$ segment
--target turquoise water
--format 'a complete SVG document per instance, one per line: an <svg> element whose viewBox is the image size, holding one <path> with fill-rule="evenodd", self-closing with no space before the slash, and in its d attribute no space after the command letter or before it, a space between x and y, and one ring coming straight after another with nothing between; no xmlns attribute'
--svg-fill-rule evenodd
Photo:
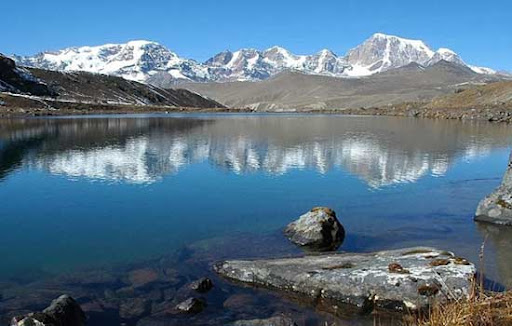
<svg viewBox="0 0 512 326"><path fill-rule="evenodd" d="M428 245L455 251L476 261L482 239L490 232L486 255L486 271L492 279L506 285L512 285L509 230L476 225L471 219L479 200L499 184L511 147L512 127L503 124L376 117L352 117L328 115L258 115L199 114L189 115L106 116L65 118L0 120L0 257L0 282L18 280L28 281L65 272L131 263L160 257L185 246L222 240L235 248L237 243L229 243L235 234L250 242L265 234L279 240L281 228L314 206L323 205L334 209L347 230L348 236L341 250L366 251L417 245ZM285 241L276 240L263 243L255 241L254 246L279 246L285 252L296 252L294 247ZM234 250L237 256L251 255ZM223 255L213 252L211 260Z"/></svg>

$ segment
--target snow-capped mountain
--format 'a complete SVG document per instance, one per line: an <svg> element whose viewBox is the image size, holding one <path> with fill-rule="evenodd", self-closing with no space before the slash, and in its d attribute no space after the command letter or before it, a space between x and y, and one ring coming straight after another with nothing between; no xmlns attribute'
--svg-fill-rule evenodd
<svg viewBox="0 0 512 326"><path fill-rule="evenodd" d="M22 57L16 56L15 60L21 65L51 70L68 71L84 71L118 76L137 81L144 82L153 75L160 73L165 73L174 79L187 79L197 81L205 81L210 79L207 68L193 60L181 58L165 47L155 42L145 41L131 41L124 44L106 44L101 46L69 48L54 52L43 52L31 57Z"/></svg>
<svg viewBox="0 0 512 326"><path fill-rule="evenodd" d="M146 41L133 41L123 44L107 44L102 46L70 48L54 52L43 52L31 57L14 56L15 60L22 65L52 70L75 71L79 70L119 76L132 80L165 86L181 81L203 82L208 81L254 81L267 79L285 70L296 70L304 73L340 77L362 77L415 63L425 66L431 65L443 60L466 66L479 74L495 74L494 69L472 66L465 63L458 54L449 49L443 48L435 51L423 42L380 33L376 33L360 45L351 50L344 56L340 56L326 49L311 55L296 55L281 47L275 46L265 50L243 49L236 51L225 51L217 54L203 63L181 57L158 43Z"/></svg>
<svg viewBox="0 0 512 326"><path fill-rule="evenodd" d="M430 60L435 54L423 41L415 40L410 40L388 35L377 33L355 48L349 51L346 57L348 62L352 68L350 74L356 76L369 75L393 68L404 66L414 62L423 64Z"/></svg>
<svg viewBox="0 0 512 326"><path fill-rule="evenodd" d="M351 68L345 72L347 75L357 77L370 75L394 68L398 68L413 63L417 63L424 66L430 66L437 63L442 60L468 67L475 72L481 74L495 74L496 72L490 68L478 67L469 65L464 62L459 55L450 49L445 48L441 48L436 51L432 50L426 43L420 40L415 40L407 39L396 36L376 33L357 47L349 51L345 57Z"/></svg>
<svg viewBox="0 0 512 326"><path fill-rule="evenodd" d="M229 51L221 52L205 62L205 65L211 67L216 80L264 80L285 70L296 70L311 74L318 74L338 76L342 74L348 66L345 60L339 57L331 51L327 50L323 50L313 55L296 55L281 47L275 46L263 51L259 51L254 49L243 49L233 52Z"/></svg>

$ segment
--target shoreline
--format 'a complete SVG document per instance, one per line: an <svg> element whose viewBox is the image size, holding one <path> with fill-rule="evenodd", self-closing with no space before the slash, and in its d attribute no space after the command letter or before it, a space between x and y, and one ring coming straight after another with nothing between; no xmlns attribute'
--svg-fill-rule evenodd
<svg viewBox="0 0 512 326"><path fill-rule="evenodd" d="M256 110L249 108L206 108L178 107L147 105L90 103L68 102L45 99L23 98L17 98L8 94L0 94L0 118L15 118L94 115L127 114L179 113L253 113L280 114L284 113L291 114L330 114L376 116L408 117L470 121L482 121L512 123L512 108L505 106L485 106L473 108L431 108L420 103L393 105L383 107L332 109L264 110ZM7 104L6 100L13 103Z"/></svg>

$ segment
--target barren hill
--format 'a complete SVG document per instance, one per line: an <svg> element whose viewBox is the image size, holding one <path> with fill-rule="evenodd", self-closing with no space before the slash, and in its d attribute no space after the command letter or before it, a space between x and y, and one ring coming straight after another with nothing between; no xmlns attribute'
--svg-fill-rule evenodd
<svg viewBox="0 0 512 326"><path fill-rule="evenodd" d="M205 83L185 84L181 86L193 90L212 98L230 107L249 107L260 110L285 110L334 109L368 107L381 106L406 102L428 102L438 96L448 94L469 86L497 80L497 78L479 74L464 66L444 61L441 61L431 66L425 67L415 63L368 77L355 79L349 78L339 78L304 74L297 72L285 72L265 81L251 82Z"/></svg>

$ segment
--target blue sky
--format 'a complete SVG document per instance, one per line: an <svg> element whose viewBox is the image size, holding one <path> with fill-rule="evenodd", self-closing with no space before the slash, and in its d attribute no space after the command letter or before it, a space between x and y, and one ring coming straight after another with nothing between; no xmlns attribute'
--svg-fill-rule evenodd
<svg viewBox="0 0 512 326"><path fill-rule="evenodd" d="M129 1L125 0L51 1L30 0L21 2L11 1L2 4L2 24L4 32L0 41L0 53L32 54L44 50L54 50L70 46L123 42L134 39L144 39L156 41L166 46L180 55L202 61L216 53L226 49L234 50L242 47L265 48L275 45L280 45L298 54L312 53L326 47L341 55L376 32L380 32L424 40L433 48L448 47L459 53L466 62L498 69L512 70L512 1L506 0L489 1L473 0L462 1L456 0L405 1L341 0L294 1L262 0L257 1L205 0Z"/></svg>

